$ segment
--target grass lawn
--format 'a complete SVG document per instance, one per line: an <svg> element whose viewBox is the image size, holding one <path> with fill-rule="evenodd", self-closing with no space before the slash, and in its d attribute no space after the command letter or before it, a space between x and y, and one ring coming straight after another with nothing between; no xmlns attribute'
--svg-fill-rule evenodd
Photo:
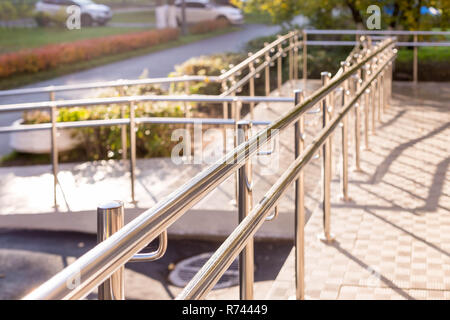
<svg viewBox="0 0 450 320"><path fill-rule="evenodd" d="M148 30L143 28L119 27L106 27L98 27L82 28L79 30L70 30L63 28L9 28L0 28L0 54L7 52L11 52L23 49L43 46L48 44L68 42L79 40L127 33Z"/></svg>
<svg viewBox="0 0 450 320"><path fill-rule="evenodd" d="M27 74L14 76L4 79L0 79L0 90L4 90L18 87L40 81L46 80L67 74L88 69L126 59L154 52L179 46L230 32L237 31L239 27L230 27L210 33L183 36L176 40L166 43L151 47L123 53L120 54L107 56L83 62L66 65L50 70L33 74Z"/></svg>
<svg viewBox="0 0 450 320"><path fill-rule="evenodd" d="M422 61L440 61L444 62L445 61L450 62L450 48L446 47L418 47L418 56L419 64L421 60ZM411 49L401 48L398 53L398 61L413 61L413 50Z"/></svg>
<svg viewBox="0 0 450 320"><path fill-rule="evenodd" d="M124 12L114 13L111 22L116 23L155 23L155 12L153 11L139 11L135 12Z"/></svg>

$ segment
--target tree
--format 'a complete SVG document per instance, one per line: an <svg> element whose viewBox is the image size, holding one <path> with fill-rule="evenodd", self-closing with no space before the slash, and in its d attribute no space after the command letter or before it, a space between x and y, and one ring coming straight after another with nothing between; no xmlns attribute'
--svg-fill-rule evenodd
<svg viewBox="0 0 450 320"><path fill-rule="evenodd" d="M312 25L318 28L338 28L349 24L345 19L348 15L357 28L362 28L366 19L368 18L367 7L375 3L373 0L243 0L233 0L233 3L237 5L247 12L266 12L270 14L274 23L289 26L292 20L296 15L301 14L309 18ZM450 22L450 0L379 0L375 4L381 7L382 13L382 23L385 28L416 30L429 28L433 25L445 28L449 26ZM440 10L440 16L432 19L421 13L421 7L432 7Z"/></svg>

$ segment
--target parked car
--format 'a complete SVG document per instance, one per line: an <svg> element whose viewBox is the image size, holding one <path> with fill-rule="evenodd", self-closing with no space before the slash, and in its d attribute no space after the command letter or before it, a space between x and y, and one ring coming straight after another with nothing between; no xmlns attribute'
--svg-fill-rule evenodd
<svg viewBox="0 0 450 320"><path fill-rule="evenodd" d="M74 5L79 6L81 10L81 26L90 26L94 23L101 25L105 25L112 17L112 13L111 8L105 5L97 4L90 0L41 0L36 3L35 10L39 15L41 21L36 21L40 24L45 24L54 18L59 14L66 13L67 7Z"/></svg>
<svg viewBox="0 0 450 320"><path fill-rule="evenodd" d="M212 2L208 0L185 0L186 14L186 22L189 24L196 23L201 21L210 20L220 19L228 21L231 24L242 24L244 20L243 14L241 10L231 5L217 4ZM179 25L181 25L182 17L182 0L177 0L175 4L177 8L177 21Z"/></svg>

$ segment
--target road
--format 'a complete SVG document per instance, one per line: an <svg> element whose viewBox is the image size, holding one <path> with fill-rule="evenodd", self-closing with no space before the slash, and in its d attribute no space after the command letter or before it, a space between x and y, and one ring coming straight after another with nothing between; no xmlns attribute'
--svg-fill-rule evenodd
<svg viewBox="0 0 450 320"><path fill-rule="evenodd" d="M94 246L96 242L96 236L82 233L14 230L0 229L0 300L7 299L19 299L31 290L47 280ZM202 253L215 251L220 244L218 242L182 239L178 240L169 239L168 249L164 257L157 261L146 263L127 263L125 271L125 293L127 299L173 299L182 289L173 285L167 280L170 272L169 266L189 257ZM255 298L264 298L286 259L292 247L292 243L282 242L255 242ZM237 286L215 290L208 297L214 299L234 299L238 297ZM95 292L87 297L89 299L97 299Z"/></svg>
<svg viewBox="0 0 450 320"><path fill-rule="evenodd" d="M33 84L25 87L40 87L52 85L74 84L90 82L123 79L134 79L139 77L146 68L150 77L164 77L174 70L174 65L181 63L192 57L223 52L239 51L248 41L257 37L274 34L280 30L278 26L273 26L254 24L243 26L241 30L177 47L121 61L49 80ZM47 94L34 94L29 95L0 98L0 104L8 104L48 100ZM14 121L21 118L21 113L0 114L0 126L10 125ZM9 136L4 134L0 136L0 156L8 153L12 151L8 144ZM56 98L68 99L89 96L90 92L84 91L82 92L71 92L58 94Z"/></svg>

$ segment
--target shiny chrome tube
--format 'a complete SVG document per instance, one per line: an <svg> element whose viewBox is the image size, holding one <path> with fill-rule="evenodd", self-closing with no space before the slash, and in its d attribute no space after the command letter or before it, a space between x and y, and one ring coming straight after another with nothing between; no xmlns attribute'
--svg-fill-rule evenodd
<svg viewBox="0 0 450 320"><path fill-rule="evenodd" d="M53 190L54 204L54 208L58 208L57 197L58 173L59 169L58 160L58 152L57 135L58 137L57 128L57 107L53 107L50 109L51 121L51 158L53 178ZM50 100L54 101L54 94L52 91L50 94Z"/></svg>
<svg viewBox="0 0 450 320"><path fill-rule="evenodd" d="M254 266L254 250L253 241L248 241L245 247L240 254L239 259L239 272L240 294L240 300L253 300ZM238 175L238 213L239 223L242 222L252 209L251 197L252 198L251 160L249 159L239 168ZM248 140L251 123L242 120L238 125L238 144L241 144Z"/></svg>
<svg viewBox="0 0 450 320"><path fill-rule="evenodd" d="M216 125L232 126L236 124L235 119L193 118L157 117L139 117L141 118L135 118L135 124L193 124ZM127 125L131 123L129 117L124 119L94 120L75 121L67 122L56 122L54 126L58 129L83 128L90 127L112 126ZM19 132L34 131L47 130L52 129L52 123L43 123L39 124L21 125L0 127L0 133L8 133ZM270 121L256 120L251 121L252 125L257 126L262 126L270 124Z"/></svg>
<svg viewBox="0 0 450 320"><path fill-rule="evenodd" d="M239 101L244 103L257 102L270 102L289 103L293 102L293 98L277 97L265 97L257 96L253 97L247 96L230 96L196 95L170 95L166 96L160 95L143 95L141 96L115 97L111 98L97 98L73 100L53 101L36 102L30 103L16 104L0 105L0 112L9 112L24 111L38 109L45 109L54 107L61 108L87 106L121 104L145 102L206 102L215 103Z"/></svg>
<svg viewBox="0 0 450 320"><path fill-rule="evenodd" d="M351 67L338 79L331 80L327 86L322 87L312 94L301 103L297 104L282 116L230 152L159 202L155 206L144 212L113 235L86 253L77 260L27 296L23 299L77 299L85 297L90 291L101 283L133 257L138 252L165 230L197 203L206 195L242 166L248 158L255 154L259 148L276 136L283 130L293 124L302 115L333 91L369 60L395 44L394 40L390 39L385 41L372 53ZM293 163L294 171L286 171L279 183L270 188L273 196L266 198L247 216L233 233L233 237L224 243L225 247L233 247L231 256L229 252L224 258L216 254L210 259L201 272L211 269L213 273L203 280L198 274L184 292L183 296L197 297L207 289L212 287L214 282L237 255L259 224L263 222L267 214L284 191L285 187L297 177L296 173L311 159L336 125L335 120L321 131L321 138L314 144L306 149L303 154ZM73 288L67 288L66 281L77 274L81 276L79 285ZM345 110L349 110L356 98L353 98ZM251 214L263 210L264 214L259 215ZM233 242L240 239L245 241ZM339 114L338 121L342 118ZM201 279L202 283L196 283Z"/></svg>
<svg viewBox="0 0 450 320"><path fill-rule="evenodd" d="M265 55L265 53L269 52L274 48L278 47L278 45L283 43L293 36L291 34L287 34L285 35L280 37L254 54L243 61L229 70L219 76L221 80L226 79L227 79L244 68L251 62L255 61L256 59L261 58Z"/></svg>
<svg viewBox="0 0 450 320"><path fill-rule="evenodd" d="M100 243L104 241L123 227L124 223L124 209L122 201L114 201L109 203L102 205L97 208L97 243ZM124 268L123 266L113 273L110 278L105 280L98 288L98 300L124 300L125 296L124 291Z"/></svg>
<svg viewBox="0 0 450 320"><path fill-rule="evenodd" d="M330 139L329 137L323 145L322 152L323 155L322 160L322 196L323 218L323 235L321 235L321 240L328 242L333 241L333 237L330 230L331 208L331 150ZM330 107L329 99L325 98L322 102L322 127L325 128L328 124L330 117L329 107ZM321 72L322 86L326 86L330 79L331 74L327 72Z"/></svg>
<svg viewBox="0 0 450 320"><path fill-rule="evenodd" d="M93 89L107 88L140 85L155 84L174 83L190 81L191 82L212 82L219 81L219 78L215 76L182 76L180 77L152 78L144 79L137 79L129 80L121 79L112 81L94 82L71 85L61 85L20 89L8 90L0 91L0 97L18 95L34 94L39 93L71 91Z"/></svg>
<svg viewBox="0 0 450 320"><path fill-rule="evenodd" d="M410 31L388 30L351 30L345 29L338 30L316 29L304 29L304 32L308 34L312 34L335 35L388 35L386 36L393 35L450 35L450 31Z"/></svg>
<svg viewBox="0 0 450 320"><path fill-rule="evenodd" d="M314 156L322 145L326 142L330 135L363 94L370 84L381 71L387 63L386 63L360 88L344 107L338 112L337 116L320 131L314 143L309 145L300 155L288 168L264 196L262 200L238 226L193 278L176 299L202 299L211 290L245 245L249 241L264 222L266 217L275 206L286 191L297 178L300 172L305 166ZM391 59L396 58L394 53Z"/></svg>
<svg viewBox="0 0 450 320"><path fill-rule="evenodd" d="M298 300L303 300L305 296L304 279L305 274L304 270L304 237L305 215L304 192L304 175L301 171L298 178L295 182L295 205L294 230L295 260L295 276L296 298ZM305 138L305 131L304 116L301 116L294 126L294 156L296 160L304 150ZM295 96L295 103L296 105L301 103L304 97L303 90L297 90L294 92Z"/></svg>

